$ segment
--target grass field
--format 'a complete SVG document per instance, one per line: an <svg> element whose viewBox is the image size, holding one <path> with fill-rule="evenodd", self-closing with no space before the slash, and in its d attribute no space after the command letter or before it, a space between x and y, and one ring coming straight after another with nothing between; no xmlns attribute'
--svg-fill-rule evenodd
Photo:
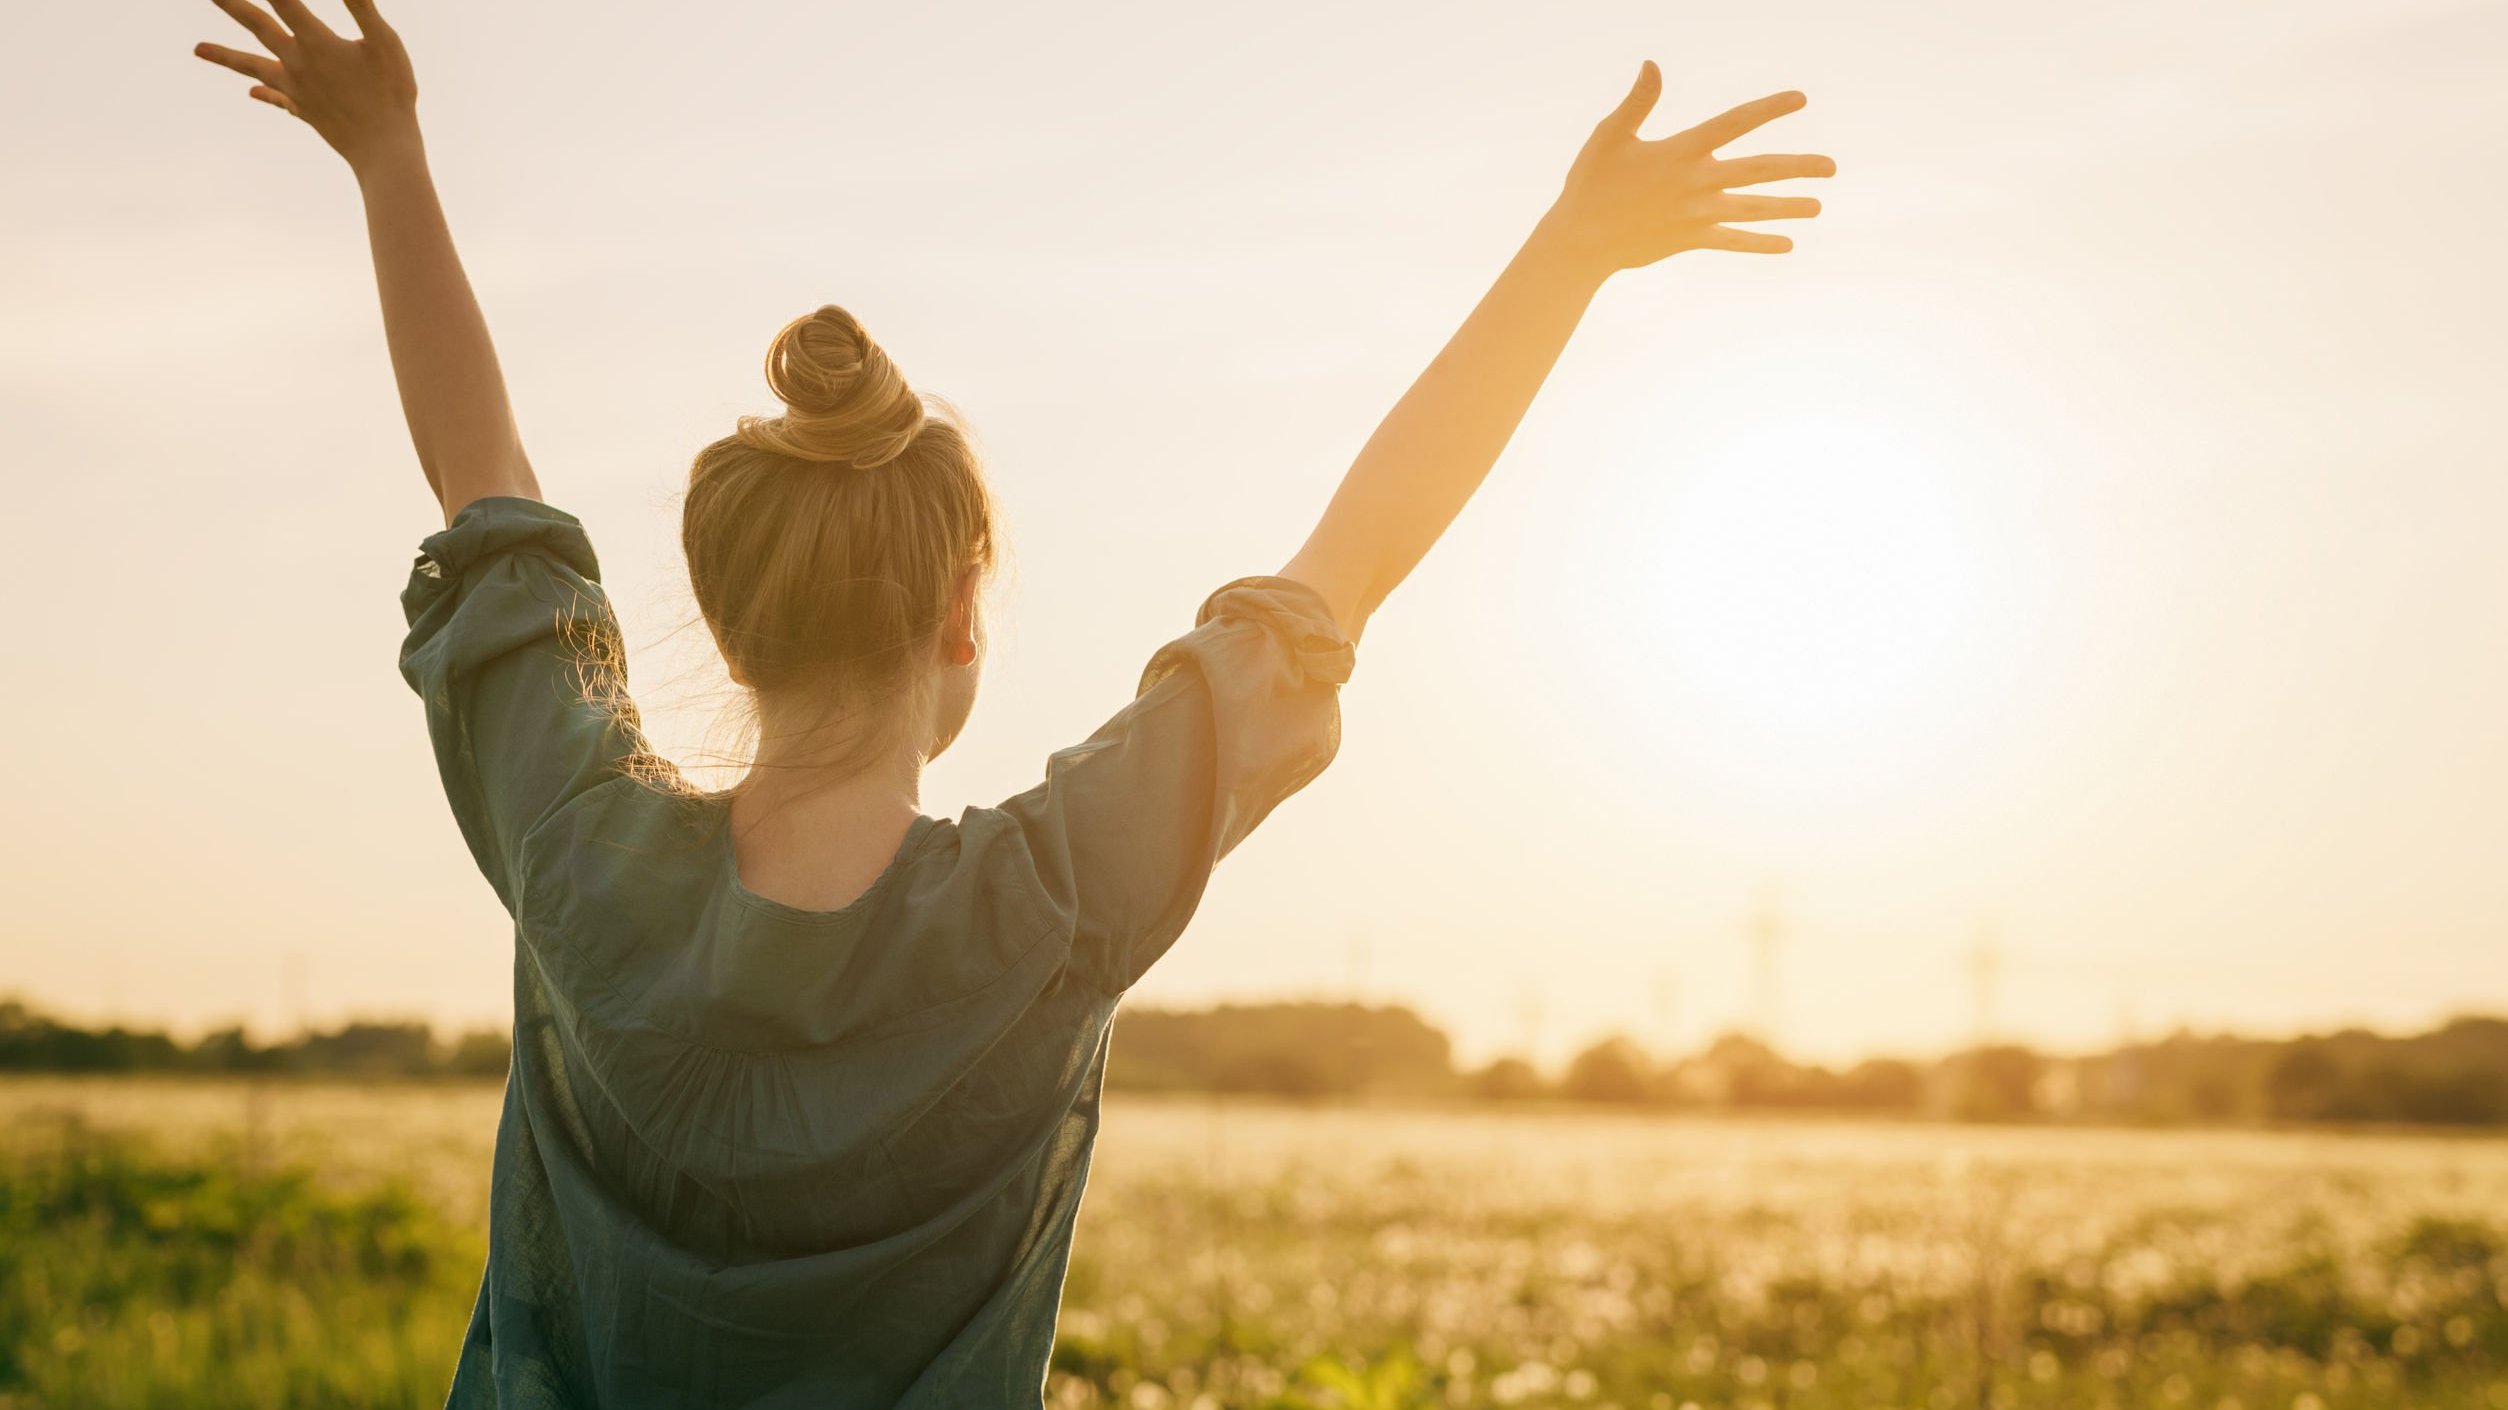
<svg viewBox="0 0 2508 1410"><path fill-rule="evenodd" d="M2081 1130L1336 1109L1120 1099L1111 1105L1071 1276L1050 1398L1058 1405L1754 1407L2195 1407L2199 1410L2335 1410L2374 1406L2508 1409L2508 1141L2415 1136ZM438 1405L478 1273L495 1087L26 1079L0 1085L0 1406Z"/></svg>

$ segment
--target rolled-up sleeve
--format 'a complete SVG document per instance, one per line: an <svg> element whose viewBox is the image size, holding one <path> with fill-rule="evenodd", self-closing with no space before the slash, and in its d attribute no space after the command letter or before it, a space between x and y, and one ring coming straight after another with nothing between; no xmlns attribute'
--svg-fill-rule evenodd
<svg viewBox="0 0 2508 1410"><path fill-rule="evenodd" d="M1339 741L1339 688L1351 675L1355 653L1318 593L1291 579L1258 576L1229 583L1203 602L1193 630L1154 653L1134 700L1084 742L1050 756L1045 782L1003 805L1024 833L1029 854L1072 918L1074 967L1110 991L1128 988L1172 945L1197 907L1212 869L1283 801L1317 776L1335 756Z"/></svg>
<svg viewBox="0 0 2508 1410"><path fill-rule="evenodd" d="M400 654L401 674L421 698L447 798L479 867L511 910L521 842L534 826L583 792L613 777L638 743L633 712L626 700L620 638L589 539L575 517L534 500L492 496L464 507L449 526L424 540L401 598L408 629Z"/></svg>

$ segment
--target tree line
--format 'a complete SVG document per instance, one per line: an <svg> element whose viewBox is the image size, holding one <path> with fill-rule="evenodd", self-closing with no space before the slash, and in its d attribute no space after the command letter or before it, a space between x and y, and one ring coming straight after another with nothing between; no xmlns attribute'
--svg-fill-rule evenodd
<svg viewBox="0 0 2508 1410"><path fill-rule="evenodd" d="M510 1062L510 1036L503 1031L479 1029L440 1038L426 1022L355 1020L328 1030L309 1029L273 1043L257 1043L241 1025L220 1028L186 1044L163 1031L113 1025L99 1029L84 1028L41 1013L21 1001L0 999L0 1071L78 1073L318 1074L363 1077L503 1077Z"/></svg>
<svg viewBox="0 0 2508 1410"><path fill-rule="evenodd" d="M1985 1120L2080 1119L2164 1122L2273 1121L2508 1126L2508 1018L2462 1017L2426 1033L2394 1037L2359 1029L2280 1040L2180 1033L2091 1055L2052 1056L2018 1044L1983 1045L1929 1059L1877 1057L1838 1067L1794 1061L1756 1037L1729 1033L1690 1053L1665 1054L1622 1035L1594 1041L1553 1074L1518 1056L1459 1067L1448 1035L1405 1006L1275 1001L1187 1010L1127 1006L1116 1021L1106 1081L1115 1090L1254 1094L1314 1100L1383 1099L1513 1104L1570 1103L1638 1109L1882 1113ZM422 1021L358 1021L261 1044L235 1025L185 1043L158 1029L80 1028L12 1000L0 1000L0 1071L89 1073L322 1074L370 1078L495 1077L508 1070L509 1034L481 1029L441 1037Z"/></svg>

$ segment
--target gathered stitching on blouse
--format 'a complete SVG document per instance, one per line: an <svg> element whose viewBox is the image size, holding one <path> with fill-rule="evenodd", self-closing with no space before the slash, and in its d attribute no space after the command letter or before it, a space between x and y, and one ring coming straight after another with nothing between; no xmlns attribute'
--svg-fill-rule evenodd
<svg viewBox="0 0 2508 1410"><path fill-rule="evenodd" d="M520 933L552 940L577 963L584 977L616 1009L634 1015L637 1021L615 1025L619 1031L648 1034L689 1048L730 1057L749 1059L807 1053L825 1053L938 1025L931 1022L915 1028L906 1027L915 1020L976 1001L1006 981L1063 925L1059 918L1045 925L979 985L951 997L889 1018L865 1030L820 1043L803 1043L780 1047L732 1048L690 1037L652 1020L649 1010L639 1007L597 963L586 947L562 927L537 925L518 914L513 918ZM527 834L522 860L526 874L516 888L518 900L528 901L531 868Z"/></svg>
<svg viewBox="0 0 2508 1410"><path fill-rule="evenodd" d="M724 879L730 883L726 890L732 901L773 919L805 924L816 924L855 919L865 906L889 888L894 878L922 854L939 820L919 813L916 821L910 824L909 833L873 881L851 900L833 910L816 910L794 906L757 893L738 877L737 851L729 849ZM728 814L723 823L728 828Z"/></svg>

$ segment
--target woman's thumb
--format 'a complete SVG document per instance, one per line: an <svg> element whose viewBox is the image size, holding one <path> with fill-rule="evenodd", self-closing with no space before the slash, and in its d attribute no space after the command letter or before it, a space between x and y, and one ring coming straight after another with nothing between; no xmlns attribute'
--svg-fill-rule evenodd
<svg viewBox="0 0 2508 1410"><path fill-rule="evenodd" d="M1658 100L1663 86L1660 71L1652 60L1646 60L1628 94L1598 126L1598 130L1634 136Z"/></svg>

